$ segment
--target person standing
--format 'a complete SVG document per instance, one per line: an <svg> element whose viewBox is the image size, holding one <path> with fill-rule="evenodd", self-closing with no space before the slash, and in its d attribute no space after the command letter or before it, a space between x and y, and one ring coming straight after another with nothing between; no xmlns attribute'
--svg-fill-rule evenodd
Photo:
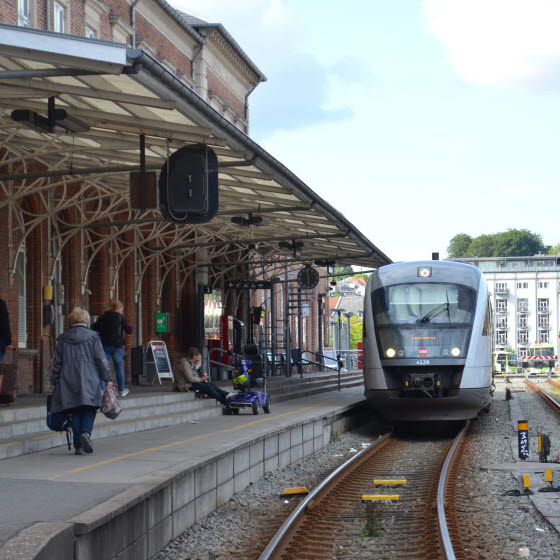
<svg viewBox="0 0 560 560"><path fill-rule="evenodd" d="M100 334L102 344L108 363L112 360L116 376L118 389L120 397L124 397L129 393L129 389L125 387L124 382L123 359L123 348L125 343L123 331L130 335L133 332L132 327L123 315L123 305L121 301L115 299L110 301L108 310L103 313L92 326L92 329Z"/></svg>
<svg viewBox="0 0 560 560"><path fill-rule="evenodd" d="M56 346L51 377L51 390L53 394L51 406L51 413L70 411L75 455L82 455L93 452L91 437L97 410L102 404L101 382L107 383L108 387L112 386L107 360L98 334L88 328L90 317L88 311L76 306L68 316L70 328L59 337Z"/></svg>
<svg viewBox="0 0 560 560"><path fill-rule="evenodd" d="M228 399L235 395L235 393L229 393L221 389L213 383L208 380L208 375L204 374L200 375L200 370L202 359L199 349L191 347L186 350L185 355L179 358L176 365L174 377L175 381L175 390L180 391L186 391L191 388L218 400L223 405L228 404Z"/></svg>
<svg viewBox="0 0 560 560"><path fill-rule="evenodd" d="M0 365L7 351L12 350L11 334L9 318L9 314L7 308L6 302L2 299L0 299Z"/></svg>

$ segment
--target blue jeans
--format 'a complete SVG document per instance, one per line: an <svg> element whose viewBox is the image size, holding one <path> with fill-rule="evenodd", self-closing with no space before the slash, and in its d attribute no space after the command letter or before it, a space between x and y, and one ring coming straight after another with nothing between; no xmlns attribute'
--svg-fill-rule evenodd
<svg viewBox="0 0 560 560"><path fill-rule="evenodd" d="M93 429L95 418L97 411L96 407L86 406L82 406L70 409L74 448L81 448L82 446L80 439L81 434L85 432L91 435Z"/></svg>
<svg viewBox="0 0 560 560"><path fill-rule="evenodd" d="M0 364L1 364L5 356L6 352L6 346L4 343L0 343Z"/></svg>
<svg viewBox="0 0 560 560"><path fill-rule="evenodd" d="M224 391L215 385L211 382L202 382L198 383L193 383L190 387L217 400L223 405L227 404L227 398L228 392Z"/></svg>
<svg viewBox="0 0 560 560"><path fill-rule="evenodd" d="M109 365L112 359L117 380L118 390L122 392L125 388L124 383L124 374L122 365L123 361L123 347L105 346L103 348ZM102 388L104 391L104 387L105 383L102 383Z"/></svg>

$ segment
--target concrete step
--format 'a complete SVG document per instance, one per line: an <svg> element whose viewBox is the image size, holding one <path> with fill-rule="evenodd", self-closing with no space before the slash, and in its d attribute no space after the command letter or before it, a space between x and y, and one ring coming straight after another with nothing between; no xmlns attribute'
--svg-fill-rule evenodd
<svg viewBox="0 0 560 560"><path fill-rule="evenodd" d="M117 420L110 420L101 414L97 414L93 435L95 439L99 439L178 424L198 421L205 418L222 414L222 407L217 405L213 399L194 399L177 412L175 407L164 407L159 414L153 412L147 416L140 414L133 409L128 409L128 418L124 409ZM65 435L48 430L44 418L40 430L33 433L28 433L20 437L0 439L0 460L7 458L34 452L66 444ZM153 409L156 407L140 407Z"/></svg>
<svg viewBox="0 0 560 560"><path fill-rule="evenodd" d="M195 399L192 393L161 392L172 388L166 387L153 394L145 390L136 396L131 395L121 400L123 411L117 420L110 420L101 414L97 414L94 432L94 439L99 439L183 423L195 422L208 417L222 414L222 407L212 399ZM66 444L65 436L51 431L46 426L46 397L38 396L33 400L43 404L34 406L4 407L0 408L0 460L6 458L34 452ZM338 374L327 372L323 374L315 374L302 378L293 376L289 378L281 377L267 379L267 388L273 403L291 399L295 399L338 389ZM341 388L357 387L363 383L362 373L344 373L341 377ZM219 382L224 391L229 389L229 382Z"/></svg>

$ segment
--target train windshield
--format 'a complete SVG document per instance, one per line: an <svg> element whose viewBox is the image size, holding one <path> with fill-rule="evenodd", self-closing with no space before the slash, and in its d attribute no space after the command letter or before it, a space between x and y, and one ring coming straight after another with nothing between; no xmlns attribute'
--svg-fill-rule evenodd
<svg viewBox="0 0 560 560"><path fill-rule="evenodd" d="M424 282L398 285L378 289L372 295L372 302L379 348L383 359L399 358L403 359L420 358L465 358L467 351L476 308L477 291L462 285Z"/></svg>

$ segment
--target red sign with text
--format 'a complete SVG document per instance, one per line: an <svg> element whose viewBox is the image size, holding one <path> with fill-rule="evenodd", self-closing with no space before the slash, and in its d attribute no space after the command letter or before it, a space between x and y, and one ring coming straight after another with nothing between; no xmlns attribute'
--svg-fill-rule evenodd
<svg viewBox="0 0 560 560"><path fill-rule="evenodd" d="M427 356L428 354L428 349L425 347L420 347L418 350L419 357L420 356Z"/></svg>

